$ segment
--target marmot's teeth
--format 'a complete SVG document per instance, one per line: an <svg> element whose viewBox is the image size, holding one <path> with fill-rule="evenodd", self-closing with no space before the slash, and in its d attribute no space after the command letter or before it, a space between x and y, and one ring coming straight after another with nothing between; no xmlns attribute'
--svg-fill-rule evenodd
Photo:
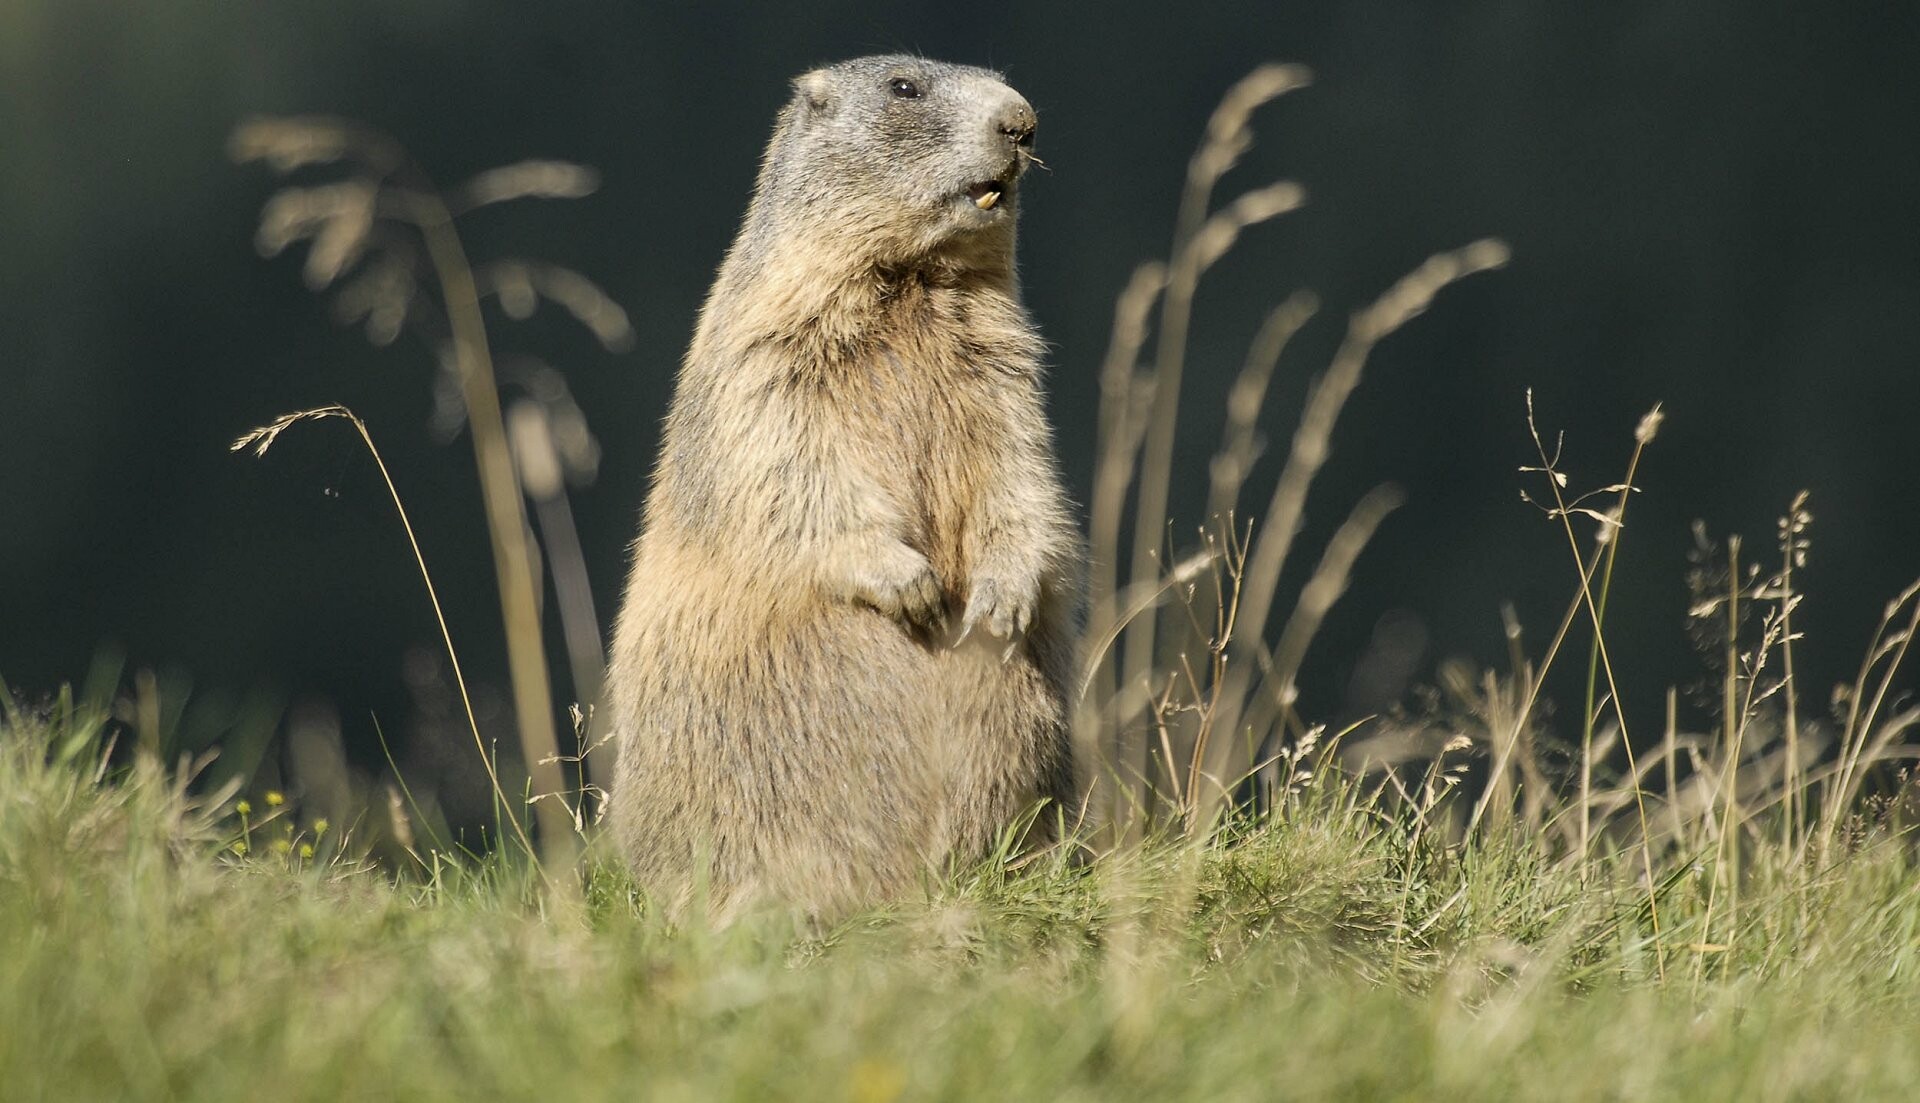
<svg viewBox="0 0 1920 1103"><path fill-rule="evenodd" d="M997 190L989 190L974 200L975 204L979 209L988 210L992 208L997 204L1001 193Z"/></svg>

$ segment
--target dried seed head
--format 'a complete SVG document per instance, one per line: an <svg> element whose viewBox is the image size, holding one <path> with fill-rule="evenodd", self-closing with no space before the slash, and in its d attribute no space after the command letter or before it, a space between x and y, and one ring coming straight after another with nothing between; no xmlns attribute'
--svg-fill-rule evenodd
<svg viewBox="0 0 1920 1103"><path fill-rule="evenodd" d="M1212 182L1230 170L1251 146L1250 118L1254 110L1276 98L1311 83L1311 72L1306 67L1292 64L1267 64L1261 66L1230 88L1209 120L1205 139L1191 166L1193 178Z"/></svg>
<svg viewBox="0 0 1920 1103"><path fill-rule="evenodd" d="M485 272L487 281L505 313L516 320L524 320L532 315L537 305L538 297L530 272L525 264L514 262L501 262L488 267Z"/></svg>
<svg viewBox="0 0 1920 1103"><path fill-rule="evenodd" d="M484 171L473 178L454 193L460 201L455 206L464 210L521 198L579 198L593 193L599 186L599 175L591 168L567 162L547 160L529 160Z"/></svg>
<svg viewBox="0 0 1920 1103"><path fill-rule="evenodd" d="M1652 442L1664 420L1665 415L1660 405L1656 404L1649 412L1642 417L1635 430L1634 437L1636 442L1643 445Z"/></svg>
<svg viewBox="0 0 1920 1103"><path fill-rule="evenodd" d="M333 312L336 319L342 326L364 322L366 337L375 347L384 347L396 340L406 321L417 291L415 276L405 264L390 255L383 255L372 262L360 273L342 287L335 298Z"/></svg>
<svg viewBox="0 0 1920 1103"><path fill-rule="evenodd" d="M549 501L559 495L564 487L562 465L553 440L545 410L539 402L528 399L518 399L506 410L506 429L511 450L524 492L537 501Z"/></svg>
<svg viewBox="0 0 1920 1103"><path fill-rule="evenodd" d="M1438 292L1449 284L1469 275L1503 266L1510 258L1510 250L1502 240L1488 238L1477 241L1459 249L1434 255L1398 282L1370 306L1355 315L1351 322L1351 332L1356 339L1366 343L1376 342L1424 311Z"/></svg>
<svg viewBox="0 0 1920 1103"><path fill-rule="evenodd" d="M341 120L317 116L302 117L264 117L248 119L235 128L228 141L228 155L240 164L262 159L278 172L284 173L308 165L332 162L346 155L353 143L352 130Z"/></svg>
<svg viewBox="0 0 1920 1103"><path fill-rule="evenodd" d="M309 238L316 239L304 273L309 284L317 289L326 286L353 262L364 248L372 227L377 190L370 182L357 179L329 185L284 189L272 196L264 206L255 239L256 248L264 257L276 256L291 244Z"/></svg>
<svg viewBox="0 0 1920 1103"><path fill-rule="evenodd" d="M1297 183L1282 181L1243 194L1225 209L1210 217L1190 244L1196 267L1203 272L1229 251L1242 231L1252 226L1297 209L1305 203L1305 190Z"/></svg>
<svg viewBox="0 0 1920 1103"><path fill-rule="evenodd" d="M374 220L375 189L371 184L355 181L339 186L339 207L319 225L302 272L309 289L323 290L355 263L363 253L372 231Z"/></svg>

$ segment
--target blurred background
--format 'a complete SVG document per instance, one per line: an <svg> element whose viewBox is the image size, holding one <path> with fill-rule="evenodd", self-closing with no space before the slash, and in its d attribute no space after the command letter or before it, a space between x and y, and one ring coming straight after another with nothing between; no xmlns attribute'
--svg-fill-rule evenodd
<svg viewBox="0 0 1920 1103"><path fill-rule="evenodd" d="M419 783L457 790L473 756L450 712L433 617L376 467L344 422L300 426L261 460L229 454L233 437L286 411L339 401L364 416L411 511L489 731L511 738L497 602L469 443L432 430L436 361L417 341L376 350L301 284L302 247L263 261L252 244L260 207L279 181L225 155L231 128L254 113L329 113L389 131L443 184L525 157L595 165L604 185L585 201L512 203L478 212L463 227L474 258L539 256L587 273L631 314L635 347L613 354L546 306L524 323L495 315L497 348L537 353L561 371L601 448L597 473L571 495L600 625L610 626L675 367L699 304L746 203L762 145L792 74L846 56L899 49L1001 69L1040 111L1039 150L1051 168L1023 191L1022 267L1029 304L1053 346L1052 403L1070 486L1084 502L1091 476L1097 380L1116 294L1137 262L1165 254L1187 158L1221 92L1267 59L1309 64L1317 83L1261 111L1258 143L1220 194L1292 177L1309 188L1308 208L1253 231L1202 283L1194 323L1173 512L1181 540L1196 527L1225 394L1264 311L1298 287L1320 293L1323 312L1286 353L1263 424L1273 442L1246 499L1264 504L1305 385L1340 337L1344 318L1431 252L1492 234L1513 245L1509 268L1465 282L1377 352L1308 509L1312 549L1364 490L1392 479L1410 495L1367 552L1303 677L1304 713L1332 717L1391 704L1451 656L1503 665L1502 603L1513 603L1537 652L1574 590L1564 536L1517 494L1532 456L1523 397L1533 387L1542 429L1563 430L1575 488L1619 479L1639 416L1659 400L1669 417L1640 470L1608 627L1630 709L1658 717L1663 689L1702 677L1685 630L1690 522L1748 535L1750 554L1771 562L1776 520L1797 490L1813 492L1801 676L1820 687L1850 675L1885 600L1920 572L1920 500L1908 488L1920 363L1920 8L1682 0L1584 5L1526 2L1063 5L488 3L445 1L8 0L0 5L0 678L31 697L88 676L152 671L168 708L196 718L193 742L245 737L279 771L283 731L305 723L353 769L379 769L376 723ZM1354 673L1385 642L1398 659L1387 677ZM553 624L558 695L570 696Z"/></svg>

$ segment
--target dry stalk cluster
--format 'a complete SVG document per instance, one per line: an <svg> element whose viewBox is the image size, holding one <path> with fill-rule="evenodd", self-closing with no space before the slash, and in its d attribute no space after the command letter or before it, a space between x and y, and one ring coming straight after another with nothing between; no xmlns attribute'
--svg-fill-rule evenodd
<svg viewBox="0 0 1920 1103"><path fill-rule="evenodd" d="M1348 320L1346 335L1325 370L1314 380L1272 495L1257 523L1239 520L1239 499L1262 449L1256 422L1288 341L1315 315L1319 301L1303 290L1276 306L1262 322L1228 398L1224 429L1212 465L1199 548L1170 556L1168 539L1176 429L1192 306L1201 278L1249 228L1301 207L1305 190L1286 180L1251 190L1215 209L1214 190L1252 145L1255 110L1309 83L1310 73L1297 65L1267 65L1235 84L1215 111L1189 167L1169 258L1139 266L1117 302L1110 346L1102 369L1098 448L1090 515L1091 584L1087 661L1076 725L1077 749L1092 766L1095 811L1121 840L1168 824L1191 836L1204 835L1244 785L1267 797L1286 790L1298 770L1298 751L1320 739L1295 713L1296 677L1312 638L1347 584L1354 562L1377 527L1402 499L1397 487L1382 486L1362 497L1326 545L1311 577L1286 608L1278 585L1301 526L1308 489L1328 458L1332 431L1376 344L1425 310L1442 288L1461 278L1505 263L1507 247L1490 239L1434 256ZM1158 334L1151 366L1140 364L1149 336ZM1130 517L1134 532L1123 561L1122 527Z"/></svg>
<svg viewBox="0 0 1920 1103"><path fill-rule="evenodd" d="M629 348L633 335L626 313L588 278L557 265L520 258L471 264L456 225L459 215L518 198L582 198L598 186L592 170L559 161L527 161L484 171L458 187L442 192L396 141L366 127L327 117L249 119L232 133L229 152L239 162L262 161L281 175L331 168L333 179L287 185L263 207L255 244L266 257L307 241L303 278L316 293L338 286L333 311L342 324L361 325L373 345L386 346L407 330L420 335L436 353L441 369L435 423L448 436L464 423L471 431L490 536L506 636L516 728L532 794L509 802L468 704L467 719L513 834L531 852L535 846L514 807L533 804L542 856L550 865L571 862L588 781L567 782L562 765L582 758L562 755L542 639L541 573L553 576L578 700L590 704L599 694L603 663L598 628L565 489L592 480L599 449L559 373L532 356L495 360L481 303L490 296L508 318L524 319L545 301L576 318L609 351ZM469 696L415 533L364 422L341 406L291 413L240 438L234 446L264 452L287 426L313 418L345 418L353 424L381 469L427 584L463 703ZM534 539L525 504L531 499L542 539ZM501 385L516 385L512 400L503 410Z"/></svg>
<svg viewBox="0 0 1920 1103"><path fill-rule="evenodd" d="M1853 682L1836 690L1829 716L1808 717L1793 669L1811 515L1803 491L1779 520L1777 553L1768 567L1744 557L1740 539L1699 540L1691 615L1717 684L1696 732L1682 728L1678 693L1668 689L1660 738L1634 737L1605 626L1621 542L1642 459L1665 420L1657 405L1638 422L1623 478L1577 494L1526 402L1536 460L1519 469L1540 485L1522 494L1556 530L1578 583L1544 651L1530 654L1516 614L1505 610L1509 671L1442 665L1438 700L1425 718L1379 717L1362 731L1328 733L1296 714L1297 678L1307 649L1372 534L1401 499L1397 488L1382 485L1356 502L1296 594L1279 593L1312 482L1327 461L1332 431L1376 344L1422 312L1452 281L1505 263L1507 248L1491 239L1434 256L1348 320L1344 340L1311 386L1265 512L1245 515L1239 500L1262 450L1256 424L1282 353L1319 305L1304 291L1277 305L1260 326L1228 399L1197 546L1174 553L1168 542L1173 445L1190 310L1200 278L1248 227L1298 207L1304 195L1287 182L1257 189L1215 211L1212 192L1250 145L1252 112L1309 79L1297 66L1267 66L1228 92L1191 163L1170 258L1140 266L1119 297L1106 359L1090 525L1092 607L1075 739L1094 776L1091 808L1114 843L1160 832L1209 839L1229 808L1283 809L1334 771L1357 783L1341 791L1407 827L1415 844L1522 838L1532 853L1597 872L1622 855L1635 867L1653 966L1663 979L1674 951L1692 952L1695 978L1738 930L1743 857L1763 852L1824 868L1880 820L1920 803L1907 762L1920 756L1920 707L1896 690L1897 676L1920 623L1920 581L1890 601ZM1557 735L1547 721L1546 682L1564 651L1585 641L1585 688L1575 734ZM1677 918L1668 899L1687 878L1699 878L1697 903ZM1141 355L1157 333L1151 366Z"/></svg>
<svg viewBox="0 0 1920 1103"><path fill-rule="evenodd" d="M1575 494L1561 465L1561 438L1550 449L1535 423L1530 392L1527 414L1538 461L1519 470L1538 477L1541 492L1521 492L1559 532L1578 583L1552 637L1537 657L1529 653L1513 610L1505 610L1510 659L1506 674L1449 662L1440 671L1441 699L1424 722L1391 717L1341 749L1342 766L1354 774L1383 776L1379 790L1451 843L1516 833L1541 852L1589 871L1603 869L1613 855L1629 855L1637 868L1657 971L1664 978L1672 951L1691 951L1697 983L1707 956L1725 953L1740 926L1739 901L1749 855L1814 869L1830 868L1859 839L1903 813L1916 788L1908 764L1920 754L1909 734L1920 721L1920 707L1895 689L1896 678L1920 625L1920 581L1888 602L1853 681L1835 689L1826 716L1808 716L1794 671L1796 613L1805 598L1798 579L1807 562L1811 520L1808 492L1798 493L1778 521L1776 548L1767 565L1748 558L1738 535L1716 541L1696 522L1689 627L1713 679L1695 710L1706 724L1683 727L1680 692L1667 688L1659 739L1633 736L1609 644L1605 614L1638 466L1665 418L1658 405L1640 420L1622 481ZM1543 719L1546 680L1577 632L1589 640L1585 701L1576 738L1556 738ZM1434 800L1431 787L1454 750L1476 761L1477 784L1462 787L1463 800ZM1697 878L1704 907L1691 915L1689 932L1663 930L1663 902L1688 878ZM1427 789L1415 794L1401 774L1424 764ZM1575 522L1593 525L1584 541Z"/></svg>

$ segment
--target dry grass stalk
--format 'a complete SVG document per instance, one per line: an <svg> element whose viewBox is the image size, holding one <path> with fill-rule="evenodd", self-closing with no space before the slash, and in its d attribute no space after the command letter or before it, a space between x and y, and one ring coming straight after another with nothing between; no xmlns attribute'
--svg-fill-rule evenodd
<svg viewBox="0 0 1920 1103"><path fill-rule="evenodd" d="M1089 531L1091 635L1100 637L1113 621L1118 583L1120 528L1125 499L1144 430L1148 386L1139 377L1138 360L1148 332L1149 314L1165 286L1166 266L1151 261L1138 267L1117 300L1109 348L1101 370L1101 400L1096 443L1096 466L1090 508ZM1110 686L1102 697L1112 695Z"/></svg>
<svg viewBox="0 0 1920 1103"><path fill-rule="evenodd" d="M1387 483L1365 494L1329 540L1316 567L1303 586L1270 654L1263 647L1255 652L1264 686L1258 694L1253 693L1252 663L1241 661L1229 675L1224 696L1230 708L1219 720L1226 731L1244 733L1249 755L1291 726L1298 726L1291 709L1297 698L1297 678L1309 646L1328 613L1349 585L1354 564L1384 519L1405 500L1399 487ZM1209 769L1217 774L1226 768L1224 763L1210 762Z"/></svg>
<svg viewBox="0 0 1920 1103"><path fill-rule="evenodd" d="M1920 582L1915 582L1888 603L1859 672L1846 697L1847 708L1840 738L1839 758L1831 781L1823 789L1818 855L1824 860L1831 852L1834 838L1862 783L1865 769L1892 756L1895 740L1917 721L1914 710L1904 710L1878 726L1875 722L1888 699L1893 680L1920 625Z"/></svg>
<svg viewBox="0 0 1920 1103"><path fill-rule="evenodd" d="M1538 668L1520 657L1515 629L1515 684L1526 689L1510 700L1490 673L1476 690L1457 672L1450 693L1490 750L1492 774L1463 830L1466 836L1504 819L1516 796L1508 764L1519 759L1523 787L1546 790L1554 771L1536 759L1535 740L1518 738L1531 724L1544 680L1575 616L1583 612L1595 629L1597 666L1607 679L1599 710L1584 714L1570 796L1548 824L1566 839L1566 860L1585 867L1605 839L1637 850L1657 972L1675 948L1694 952L1693 984L1705 983L1710 960L1725 963L1742 935L1743 856L1775 837L1780 855L1826 863L1841 832L1856 830L1866 778L1877 767L1920 756L1920 748L1900 738L1920 721L1920 706L1894 707L1893 681L1920 622L1920 582L1890 601L1852 684L1836 695L1838 739L1827 739L1825 725L1798 717L1792 617L1803 598L1793 580L1805 562L1806 494L1797 495L1779 524L1781 564L1770 576L1743 558L1737 538L1717 551L1700 531L1692 616L1718 672L1716 717L1708 736L1681 731L1678 693L1668 691L1663 736L1651 757L1629 739L1601 618L1607 577L1599 568L1615 552L1642 452L1660 427L1658 407L1640 422L1626 481L1569 499L1557 449L1549 451L1535 426L1529 411L1539 465L1522 469L1542 474L1551 494L1541 505L1565 534L1580 580L1578 592ZM1661 895L1674 887L1680 869L1694 868L1707 865L1701 908L1671 930ZM1569 524L1578 515L1599 525L1592 554L1581 554ZM1602 786L1596 778L1617 743L1627 762L1624 774ZM1647 801L1658 800L1664 810L1657 833ZM1585 504L1594 496L1615 496L1610 509ZM1828 744L1838 742L1833 759L1816 766ZM1668 856L1656 867L1656 845ZM1529 812L1529 831L1540 829Z"/></svg>
<svg viewBox="0 0 1920 1103"><path fill-rule="evenodd" d="M521 484L532 504L546 556L547 573L553 578L556 602L573 685L579 702L571 710L580 714L575 724L579 754L559 757L579 771L576 822L588 815L584 807L590 792L598 793L611 779L610 755L587 756L586 749L604 741L595 736L600 727L591 721L604 688L605 656L584 555L565 488L568 477L584 460L573 456L562 436L568 424L561 418L566 408L556 411L537 398L521 397L514 400L506 411L506 427ZM597 464L597 446L591 460Z"/></svg>
<svg viewBox="0 0 1920 1103"><path fill-rule="evenodd" d="M1118 577L1121 517L1146 425L1152 386L1141 379L1138 357L1147 337L1150 313L1166 285L1166 267L1150 261L1139 266L1116 301L1111 340L1100 374L1102 394L1096 445L1096 463L1089 519L1089 611L1087 638L1099 641L1075 713L1076 758L1084 764L1091 808L1099 810L1101 821L1123 822L1128 816L1120 805L1125 785L1105 793L1123 762L1145 771L1144 739L1124 736L1110 744L1105 735L1115 727L1111 715L1116 696L1115 665L1106 658L1118 632L1153 603L1141 597L1132 602L1121 600Z"/></svg>
<svg viewBox="0 0 1920 1103"><path fill-rule="evenodd" d="M1255 425L1279 360L1290 341L1318 311L1318 298L1313 293L1299 290L1269 313L1253 340L1245 362L1229 394L1221 444L1211 464L1207 517L1224 517L1233 511L1247 477L1263 449Z"/></svg>

